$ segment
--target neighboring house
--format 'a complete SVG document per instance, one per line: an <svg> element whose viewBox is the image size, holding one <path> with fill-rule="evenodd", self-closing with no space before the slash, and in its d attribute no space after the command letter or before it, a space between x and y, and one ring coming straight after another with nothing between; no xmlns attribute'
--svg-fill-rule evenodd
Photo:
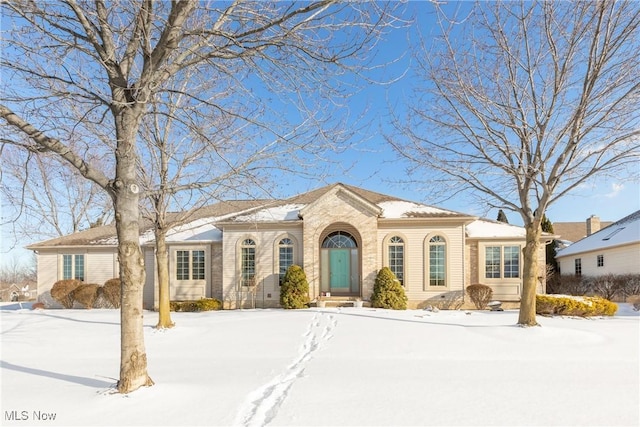
<svg viewBox="0 0 640 427"><path fill-rule="evenodd" d="M608 274L640 274L640 210L572 244L558 252L556 258L562 275L574 275L597 276Z"/></svg>
<svg viewBox="0 0 640 427"><path fill-rule="evenodd" d="M601 221L599 217L595 215L591 215L586 221L578 222L559 222L553 223L553 230L554 234L559 235L561 242L572 243L587 237L612 224L612 221Z"/></svg>
<svg viewBox="0 0 640 427"><path fill-rule="evenodd" d="M222 300L227 308L243 307L251 299L256 299L258 307L278 307L280 282L289 265L300 264L306 273L310 288L310 298L326 295L368 299L371 295L376 275L382 266L390 267L404 287L411 307L420 307L454 295L463 296L466 285L483 283L493 287L495 299L518 302L522 292L522 249L525 244L524 228L400 199L360 188L338 183L283 200L228 201L197 210L184 225L171 229L168 235L171 300L181 300L213 297ZM114 226L104 226L29 246L38 256L38 298L51 304L49 290L55 281L65 278L77 278L89 283L102 283L118 275L117 244ZM144 252L147 277L144 292L145 308L157 308L158 296L155 268L153 231L149 224L142 224L140 241ZM540 274L539 293L545 293L544 274ZM540 265L544 266L544 244L540 252ZM555 236L545 236L543 244Z"/></svg>

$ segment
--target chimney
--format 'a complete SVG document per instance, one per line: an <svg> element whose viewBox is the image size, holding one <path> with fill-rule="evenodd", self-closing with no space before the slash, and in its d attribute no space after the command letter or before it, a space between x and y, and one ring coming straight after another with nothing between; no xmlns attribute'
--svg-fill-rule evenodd
<svg viewBox="0 0 640 427"><path fill-rule="evenodd" d="M601 226L599 217L595 215L591 215L586 221L586 228L587 236L589 236L594 233L600 230Z"/></svg>

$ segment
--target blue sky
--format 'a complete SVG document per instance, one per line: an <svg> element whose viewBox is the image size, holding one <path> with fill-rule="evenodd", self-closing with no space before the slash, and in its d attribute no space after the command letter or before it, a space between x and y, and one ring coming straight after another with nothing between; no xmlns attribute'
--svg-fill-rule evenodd
<svg viewBox="0 0 640 427"><path fill-rule="evenodd" d="M286 197L308 191L329 183L341 182L415 201L438 206L448 209L495 219L498 210L477 205L474 201L462 194L448 200L439 200L414 185L397 183L406 178L407 165L400 161L384 140L383 133L390 132L389 108L400 109L402 101L412 92L412 76L409 70L411 59L407 51L407 38L415 39L415 30L399 29L388 36L378 47L378 64L394 60L394 64L378 71L371 76L381 81L389 81L404 76L392 84L379 86L371 84L364 85L362 91L349 100L349 110L354 117L362 111L367 111L367 123L359 137L351 139L349 148L332 158L338 163L322 181L285 177L281 177L277 196ZM614 221L640 209L640 165L630 172L635 176L635 182L616 178L599 178L583 185L551 206L546 215L554 222L583 221L591 215L596 215L605 221ZM30 260L30 251L19 249L8 250L11 239L7 237L8 227L2 229L2 251L0 255L3 263L16 257L25 262ZM420 16L423 34L428 34L432 10L428 3L409 3L409 14L415 13ZM506 212L511 224L523 223L516 213ZM19 245L23 246L33 242L22 241ZM0 206L4 213L8 211L7 206Z"/></svg>

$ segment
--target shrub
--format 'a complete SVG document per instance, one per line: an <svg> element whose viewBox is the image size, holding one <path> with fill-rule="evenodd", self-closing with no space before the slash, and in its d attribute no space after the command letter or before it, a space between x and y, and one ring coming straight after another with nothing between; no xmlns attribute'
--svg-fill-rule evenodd
<svg viewBox="0 0 640 427"><path fill-rule="evenodd" d="M111 307L116 308L120 308L121 296L121 284L119 278L114 278L106 281L102 288L102 295Z"/></svg>
<svg viewBox="0 0 640 427"><path fill-rule="evenodd" d="M407 298L404 289L395 275L388 267L383 267L378 273L375 280L373 292L371 298L371 307L384 308L398 310L406 310L407 306Z"/></svg>
<svg viewBox="0 0 640 427"><path fill-rule="evenodd" d="M579 297L563 295L536 295L536 313L542 315L561 315L587 317L590 316L613 316L617 310L617 304L600 297Z"/></svg>
<svg viewBox="0 0 640 427"><path fill-rule="evenodd" d="M55 283L51 289L51 294L52 298L62 305L65 308L72 308L74 301L72 293L78 287L83 284L81 281L74 279L67 279L65 280L61 280Z"/></svg>
<svg viewBox="0 0 640 427"><path fill-rule="evenodd" d="M280 288L280 305L286 309L296 309L307 308L309 305L309 287L305 273L301 267L297 265L291 265L287 270L282 284Z"/></svg>
<svg viewBox="0 0 640 427"><path fill-rule="evenodd" d="M71 298L76 301L83 305L87 309L92 309L98 297L101 292L101 287L96 284L81 284L70 293Z"/></svg>
<svg viewBox="0 0 640 427"><path fill-rule="evenodd" d="M170 301L170 311L181 312L196 312L205 311L220 310L222 307L222 301L212 298L203 298L199 300L185 301Z"/></svg>
<svg viewBox="0 0 640 427"><path fill-rule="evenodd" d="M633 296L629 296L626 301L629 303L631 303L633 306L635 311L640 311L640 295L631 295Z"/></svg>
<svg viewBox="0 0 640 427"><path fill-rule="evenodd" d="M493 291L489 286L482 284L474 284L467 287L466 291L477 310L485 309L492 298Z"/></svg>

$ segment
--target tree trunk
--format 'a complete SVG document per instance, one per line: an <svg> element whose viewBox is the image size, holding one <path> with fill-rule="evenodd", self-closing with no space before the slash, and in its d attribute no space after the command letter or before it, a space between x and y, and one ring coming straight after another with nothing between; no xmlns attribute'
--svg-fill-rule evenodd
<svg viewBox="0 0 640 427"><path fill-rule="evenodd" d="M168 256L165 233L163 229L156 228L155 232L156 248L156 261L159 286L159 301L158 305L159 317L156 328L160 329L165 328L170 328L174 326L170 314L170 296L169 279Z"/></svg>
<svg viewBox="0 0 640 427"><path fill-rule="evenodd" d="M541 230L539 224L535 221L531 224L526 224L526 245L523 250L523 287L519 315L518 324L522 326L534 326L538 325L536 318L536 291L538 282L539 270L538 256L540 245Z"/></svg>
<svg viewBox="0 0 640 427"><path fill-rule="evenodd" d="M147 372L147 361L144 343L143 318L143 290L145 278L144 258L139 243L139 189L137 183L137 156L135 144L137 127L132 114L123 113L116 117L116 135L117 139L116 160L116 177L112 185L118 240L118 258L120 267L121 291L121 349L120 372L118 387L119 393L129 393L143 386L154 385Z"/></svg>

